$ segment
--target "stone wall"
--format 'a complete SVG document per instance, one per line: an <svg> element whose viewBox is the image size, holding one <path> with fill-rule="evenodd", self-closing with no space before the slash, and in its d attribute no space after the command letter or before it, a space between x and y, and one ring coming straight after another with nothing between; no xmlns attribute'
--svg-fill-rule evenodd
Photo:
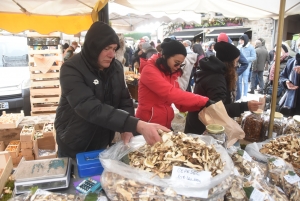
<svg viewBox="0 0 300 201"><path fill-rule="evenodd" d="M263 38L266 42L266 47L269 52L273 47L273 32L275 27L274 26L274 20L270 18L263 18L265 19L255 20L251 20L245 19L244 22L243 26L246 27L250 27L252 31L252 38L251 43L254 47L255 44L255 41L259 38Z"/></svg>

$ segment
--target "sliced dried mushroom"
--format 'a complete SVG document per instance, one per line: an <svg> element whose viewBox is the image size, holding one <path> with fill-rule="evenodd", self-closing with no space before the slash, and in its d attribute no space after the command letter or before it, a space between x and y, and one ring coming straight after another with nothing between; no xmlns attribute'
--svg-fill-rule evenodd
<svg viewBox="0 0 300 201"><path fill-rule="evenodd" d="M162 142L158 142L152 146L146 144L138 150L133 152L129 153L129 163L132 167L136 167L140 169L155 173L155 174L162 178L166 176L170 176L173 166L178 166L187 167L201 171L203 170L210 171L213 177L223 172L224 164L221 159L220 154L218 153L213 145L206 145L206 143L199 138L195 137L189 136L181 132L175 135L171 132L166 133L160 130L158 131L162 138Z"/></svg>

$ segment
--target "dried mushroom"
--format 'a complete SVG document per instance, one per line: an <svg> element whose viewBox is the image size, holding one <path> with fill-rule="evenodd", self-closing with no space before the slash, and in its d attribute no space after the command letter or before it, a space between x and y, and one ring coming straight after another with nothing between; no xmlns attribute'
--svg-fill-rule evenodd
<svg viewBox="0 0 300 201"><path fill-rule="evenodd" d="M226 197L226 201L242 201L247 200L247 198L244 190L243 189L243 179L240 177L236 177L236 175L232 181L231 186L231 188L226 192L225 199Z"/></svg>
<svg viewBox="0 0 300 201"><path fill-rule="evenodd" d="M110 172L104 172L101 176L101 184L106 194L110 200L115 201L136 201L134 200L141 201L197 201L204 200L223 201L224 197L222 194L216 198L210 199L194 198L180 195L176 193L173 189L169 187L165 188L145 183L138 182L130 179L125 178L118 174ZM217 186L209 191L209 195L212 195L212 193L217 193L222 190L222 187L227 186L226 188L228 188L230 184L231 180L227 179L222 182L222 186Z"/></svg>
<svg viewBox="0 0 300 201"><path fill-rule="evenodd" d="M290 163L296 168L300 168L300 140L298 136L294 135L290 135L286 136L281 136L272 140L269 142L263 145L263 147L259 151L263 154L267 154L277 156L282 158L286 161Z"/></svg>
<svg viewBox="0 0 300 201"><path fill-rule="evenodd" d="M224 164L221 159L220 155L215 149L214 145L206 145L206 143L199 138L195 138L180 132L174 136L172 132L166 133L160 130L159 132L162 138L162 142L158 142L152 146L148 145L145 145L138 150L130 153L129 154L130 166L138 168L150 172L152 172L162 178L166 176L170 176L173 168L173 166L178 166L191 168L195 170L201 171L203 170L211 172L212 176L215 176L223 172Z"/></svg>

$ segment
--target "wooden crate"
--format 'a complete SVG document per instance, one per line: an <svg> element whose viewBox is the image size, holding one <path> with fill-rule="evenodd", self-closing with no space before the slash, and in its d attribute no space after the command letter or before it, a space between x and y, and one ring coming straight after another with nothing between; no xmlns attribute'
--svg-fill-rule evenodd
<svg viewBox="0 0 300 201"><path fill-rule="evenodd" d="M5 146L3 141L0 141L0 152L5 150Z"/></svg>
<svg viewBox="0 0 300 201"><path fill-rule="evenodd" d="M43 129L43 137L50 137L54 135L54 123L52 123L48 122L50 123L45 123Z"/></svg>
<svg viewBox="0 0 300 201"><path fill-rule="evenodd" d="M29 46L29 60L30 72L31 86L30 90L31 112L31 116L40 115L45 115L52 114L56 113L56 109L58 105L60 97L61 92L59 78L60 70L63 60L63 54L61 45L57 46L48 46L47 45L48 49L36 49L40 46ZM53 33L49 35L42 35L35 32L31 32L30 34L27 34L27 37L60 37L60 33ZM40 60L36 57L40 57L41 60L45 59L45 63L41 62L37 62ZM43 64L47 63L47 65Z"/></svg>
<svg viewBox="0 0 300 201"><path fill-rule="evenodd" d="M21 113L14 113L8 114L4 111L3 110L2 115L0 118L0 129L10 129L17 128L19 124L22 120L24 118L24 114L22 110Z"/></svg>
<svg viewBox="0 0 300 201"><path fill-rule="evenodd" d="M22 130L20 134L20 141L23 142L30 142L32 143L33 138L35 131L35 126L33 125L24 125Z"/></svg>
<svg viewBox="0 0 300 201"><path fill-rule="evenodd" d="M13 165L12 158L8 152L0 152L0 173L1 171L0 178L0 191L1 193L9 177L10 176L13 169Z"/></svg>

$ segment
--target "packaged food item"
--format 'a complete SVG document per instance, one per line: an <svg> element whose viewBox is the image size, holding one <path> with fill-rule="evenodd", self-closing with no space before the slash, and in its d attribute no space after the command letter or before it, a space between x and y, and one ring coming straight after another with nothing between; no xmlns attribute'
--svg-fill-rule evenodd
<svg viewBox="0 0 300 201"><path fill-rule="evenodd" d="M215 124L211 124L206 126L206 131L202 134L204 135L208 135L214 138L217 142L225 147L227 147L226 144L226 139L225 128L221 125Z"/></svg>
<svg viewBox="0 0 300 201"><path fill-rule="evenodd" d="M182 133L175 134L171 133L162 134L162 142L159 142L152 146L145 145L146 142L142 136L137 136L131 139L127 146L123 142L119 142L102 152L99 157L104 170L101 179L101 183L103 188L111 200L130 200L124 197L124 195L137 200L148 199L152 197L157 198L157 192L160 200L223 200L225 194L231 183L231 171L233 167L232 161L223 146L217 144L216 140L209 136L189 135ZM138 184L139 188L132 186ZM209 178L206 174L210 174Z"/></svg>
<svg viewBox="0 0 300 201"><path fill-rule="evenodd" d="M263 125L262 112L263 111L259 111L257 112L244 117L244 119L242 122L242 127L245 133L245 140L247 140L253 142L257 142L262 140L261 134Z"/></svg>
<svg viewBox="0 0 300 201"><path fill-rule="evenodd" d="M300 133L300 121L298 118L299 115L295 115L294 117L291 117L287 119L287 122L283 130L283 134L293 134ZM297 121L298 119L299 121Z"/></svg>
<svg viewBox="0 0 300 201"><path fill-rule="evenodd" d="M243 184L244 182L243 178L238 176L234 176L231 185L230 189L226 192L225 199L227 201L244 201L248 199L245 192L243 188Z"/></svg>

